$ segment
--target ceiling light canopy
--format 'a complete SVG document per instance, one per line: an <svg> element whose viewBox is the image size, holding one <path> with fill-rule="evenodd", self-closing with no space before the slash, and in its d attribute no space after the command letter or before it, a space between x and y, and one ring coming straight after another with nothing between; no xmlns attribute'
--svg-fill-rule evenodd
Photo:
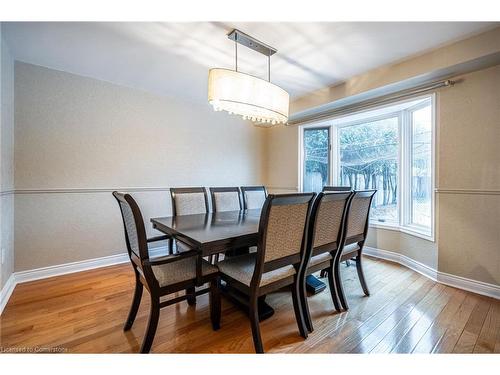
<svg viewBox="0 0 500 375"><path fill-rule="evenodd" d="M288 121L289 101L289 95L286 91L270 82L270 57L276 50L238 30L234 30L227 36L235 41L236 61L235 70L217 68L209 70L208 87L208 100L217 112L223 110L233 114L241 115L245 119L251 120L258 126L270 126ZM237 48L238 43L268 56L268 81L238 71Z"/></svg>

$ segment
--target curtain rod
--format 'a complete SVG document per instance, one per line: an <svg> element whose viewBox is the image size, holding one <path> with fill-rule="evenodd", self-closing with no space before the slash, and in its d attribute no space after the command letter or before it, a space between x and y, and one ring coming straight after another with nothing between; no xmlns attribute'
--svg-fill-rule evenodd
<svg viewBox="0 0 500 375"><path fill-rule="evenodd" d="M370 99L365 100L355 103L346 105L333 109L327 109L314 114L300 116L296 119L289 121L287 125L293 125L304 124L321 120L325 120L332 117L351 113L381 105L391 103L397 100L409 97L432 90L444 87L452 87L457 82L450 80L443 80L422 85L409 89L404 90Z"/></svg>

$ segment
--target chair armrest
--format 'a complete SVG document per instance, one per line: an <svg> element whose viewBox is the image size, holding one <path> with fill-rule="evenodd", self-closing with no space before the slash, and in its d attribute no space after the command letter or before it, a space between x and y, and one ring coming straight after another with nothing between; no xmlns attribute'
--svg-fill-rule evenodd
<svg viewBox="0 0 500 375"><path fill-rule="evenodd" d="M185 258L193 257L198 255L198 251L194 250L190 250L184 252L172 255L164 256L156 258L151 259L144 262L144 265L149 266L155 266L175 262Z"/></svg>
<svg viewBox="0 0 500 375"><path fill-rule="evenodd" d="M155 242L165 240L167 240L171 238L171 236L167 235L163 235L159 236L153 237L147 239L147 243Z"/></svg>

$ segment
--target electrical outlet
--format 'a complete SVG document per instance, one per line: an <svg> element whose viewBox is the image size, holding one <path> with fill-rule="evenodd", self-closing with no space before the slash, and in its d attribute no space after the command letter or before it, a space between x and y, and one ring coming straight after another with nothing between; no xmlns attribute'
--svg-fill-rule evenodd
<svg viewBox="0 0 500 375"><path fill-rule="evenodd" d="M1 251L1 264L3 265L5 262L5 248L2 247L0 253Z"/></svg>

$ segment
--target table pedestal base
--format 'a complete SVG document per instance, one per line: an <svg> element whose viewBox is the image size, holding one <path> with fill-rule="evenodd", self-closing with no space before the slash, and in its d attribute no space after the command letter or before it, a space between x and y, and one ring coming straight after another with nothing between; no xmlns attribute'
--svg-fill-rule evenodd
<svg viewBox="0 0 500 375"><path fill-rule="evenodd" d="M227 298L233 303L241 309L248 315L249 311L249 296L225 283L222 282L221 289L222 294ZM270 305L265 302L265 295L259 298L258 304L259 316L259 322L269 318L274 314L274 309Z"/></svg>
<svg viewBox="0 0 500 375"><path fill-rule="evenodd" d="M249 296L237 289L221 281L221 291L224 296L241 309L248 315L249 309ZM306 287L308 291L313 294L319 293L326 288L326 284L321 281L311 274L306 279ZM275 311L270 305L265 302L265 296L261 296L258 301L259 319L260 321L264 321L273 315Z"/></svg>

